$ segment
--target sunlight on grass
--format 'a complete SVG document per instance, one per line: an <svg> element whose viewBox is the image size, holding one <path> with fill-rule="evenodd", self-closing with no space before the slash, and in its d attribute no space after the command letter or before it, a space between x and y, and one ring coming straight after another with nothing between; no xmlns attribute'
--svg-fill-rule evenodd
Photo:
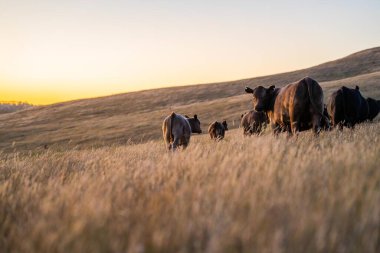
<svg viewBox="0 0 380 253"><path fill-rule="evenodd" d="M23 155L16 153L0 154L0 248L8 252L280 252L376 252L379 248L380 210L380 156L379 123L361 125L354 131L349 130L326 132L315 138L311 132L303 133L297 138L287 138L284 134L276 138L270 132L258 137L243 138L241 129L227 132L225 141L213 142L206 136L194 136L187 150L174 153L166 152L163 141L154 141L143 144L87 150L77 150L61 152L48 150L40 154Z"/></svg>

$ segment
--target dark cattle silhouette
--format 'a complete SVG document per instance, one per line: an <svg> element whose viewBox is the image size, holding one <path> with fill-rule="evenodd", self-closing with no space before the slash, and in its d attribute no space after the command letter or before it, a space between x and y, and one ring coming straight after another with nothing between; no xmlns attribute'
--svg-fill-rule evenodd
<svg viewBox="0 0 380 253"><path fill-rule="evenodd" d="M360 92L358 85L353 89L343 86L331 94L328 104L328 112L331 118L332 124L334 127L338 126L340 130L345 126L350 128L354 127L358 123L360 123L368 119L369 110L367 101L363 97Z"/></svg>
<svg viewBox="0 0 380 253"><path fill-rule="evenodd" d="M170 150L174 150L181 145L185 150L188 145L190 140L191 133L202 133L200 126L200 122L196 114L193 118L185 117L179 114L175 114L174 112L165 118L163 122L162 127L163 137L167 147Z"/></svg>
<svg viewBox="0 0 380 253"><path fill-rule="evenodd" d="M225 120L221 123L217 121L216 121L211 124L210 125L208 129L209 134L211 139L219 140L223 139L225 135L225 131L229 130L228 129L228 126L226 120Z"/></svg>
<svg viewBox="0 0 380 253"><path fill-rule="evenodd" d="M264 130L266 126L269 122L269 120L265 112L258 112L254 110L253 110L241 115L241 121L240 126L243 130L243 135L259 134Z"/></svg>
<svg viewBox="0 0 380 253"><path fill-rule="evenodd" d="M321 126L321 120L324 118L323 113L323 91L319 84L311 78L306 77L298 81L287 85L281 88L275 88L275 86L271 86L267 88L259 86L254 89L246 87L245 92L253 94L253 103L255 111L261 111L266 112L270 120L270 123L275 133L283 131L287 131L294 134L298 132L312 128L315 133L319 133Z"/></svg>
<svg viewBox="0 0 380 253"><path fill-rule="evenodd" d="M377 116L380 110L380 105L379 100L374 100L376 99L370 98L368 96L367 101L369 109L368 118L371 121Z"/></svg>

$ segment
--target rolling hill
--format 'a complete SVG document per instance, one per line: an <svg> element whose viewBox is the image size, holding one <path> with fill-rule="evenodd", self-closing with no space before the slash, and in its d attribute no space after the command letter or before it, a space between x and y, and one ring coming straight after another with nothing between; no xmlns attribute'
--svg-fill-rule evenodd
<svg viewBox="0 0 380 253"><path fill-rule="evenodd" d="M282 86L307 76L314 78L320 83L325 92L325 98L336 88L343 85L350 86L359 85L364 96L370 96L380 100L380 46L355 53L343 58L306 69L273 75L226 82L157 89L122 94L97 98L79 100L36 107L20 111L0 115L0 150L5 152L16 150L22 151L43 149L45 145L57 149L97 147L107 145L118 145L133 142L144 142L149 140L161 138L161 123L164 117L172 111L191 115L197 113L202 123L202 127L205 132L208 124L215 120L227 119L231 128L238 128L241 113L251 109L250 97L244 93L244 86L273 85Z"/></svg>

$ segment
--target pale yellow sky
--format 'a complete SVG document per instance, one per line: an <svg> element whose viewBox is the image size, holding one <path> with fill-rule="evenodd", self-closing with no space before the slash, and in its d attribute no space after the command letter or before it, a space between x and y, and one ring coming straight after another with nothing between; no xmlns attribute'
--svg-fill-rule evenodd
<svg viewBox="0 0 380 253"><path fill-rule="evenodd" d="M308 67L344 56L363 49L378 46L380 39L380 2L375 0L359 1L280 1L269 0L264 2L248 1L164 1L107 1L103 0L89 1L70 1L17 0L5 2L0 0L0 101L24 101L36 104L47 104L62 101L161 87L232 80L282 72Z"/></svg>

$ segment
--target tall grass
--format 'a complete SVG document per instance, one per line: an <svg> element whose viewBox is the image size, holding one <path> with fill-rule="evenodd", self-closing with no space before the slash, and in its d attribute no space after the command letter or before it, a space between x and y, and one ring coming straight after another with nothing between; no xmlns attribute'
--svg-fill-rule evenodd
<svg viewBox="0 0 380 253"><path fill-rule="evenodd" d="M380 252L380 123L362 125L351 131L322 133L317 139L310 133L302 133L296 138L287 138L284 134L278 137L268 134L257 137L244 138L238 130L227 132L225 141L213 142L206 136L194 136L186 152L168 153L162 141L136 145L89 150L57 152L49 150L40 154L21 155L16 153L0 155L0 249L4 252L247 252Z"/></svg>

